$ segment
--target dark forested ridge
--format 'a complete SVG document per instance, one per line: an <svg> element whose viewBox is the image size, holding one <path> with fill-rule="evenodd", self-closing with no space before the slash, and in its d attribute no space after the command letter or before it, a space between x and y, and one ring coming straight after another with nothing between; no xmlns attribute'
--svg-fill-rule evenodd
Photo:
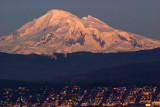
<svg viewBox="0 0 160 107"><path fill-rule="evenodd" d="M140 85L160 85L160 61L156 61L158 62L152 62L138 63L125 65L121 66L106 68L104 68L90 72L83 74L72 76L70 76L63 78L53 80L60 83L66 82L64 83L71 84L81 84L85 85L89 84L105 86L106 85L113 86L120 85L124 86L129 85L135 85L133 84Z"/></svg>
<svg viewBox="0 0 160 107"><path fill-rule="evenodd" d="M98 70L98 72L102 72L103 68L105 73L106 69L108 69L119 66L124 65L121 69L127 68L130 69L128 65L128 64L137 63L143 63L148 62L152 64L152 62L155 64L160 61L160 48L156 48L158 49L140 51L134 52L129 52L111 53L107 54L99 53L91 53L85 52L69 53L65 58L65 54L54 54L57 58L55 59L49 56L39 55L31 54L33 55L24 55L14 54L0 53L0 63L1 67L0 74L0 79L18 80L33 81L46 81L53 80L57 78L76 75L85 74L88 72L94 72ZM114 71L111 70L108 75L114 75L114 73L118 74L117 73L114 69ZM145 78L143 74L145 71L143 71L143 72L140 76L144 77ZM146 64L145 66L141 66L142 68L139 68L143 70L143 67L145 68ZM133 71L129 71L133 73L135 72ZM150 71L152 68L151 66Z"/></svg>

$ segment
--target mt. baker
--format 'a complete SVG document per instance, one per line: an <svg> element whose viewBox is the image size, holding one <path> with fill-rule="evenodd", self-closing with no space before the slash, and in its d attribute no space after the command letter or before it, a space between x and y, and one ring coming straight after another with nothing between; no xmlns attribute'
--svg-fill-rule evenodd
<svg viewBox="0 0 160 107"><path fill-rule="evenodd" d="M135 51L155 48L160 47L160 42L155 40L150 39L142 36L130 33L115 29L109 26L103 22L89 15L88 17L79 18L76 16L71 14L71 13L61 10L53 10L49 11L44 15L39 18L27 23L20 28L21 29L16 30L7 36L4 36L0 38L0 51L3 52L21 54L33 54L31 53L40 54L45 54L50 55L54 53L69 53L81 51L84 51L96 53L106 53L124 51Z"/></svg>

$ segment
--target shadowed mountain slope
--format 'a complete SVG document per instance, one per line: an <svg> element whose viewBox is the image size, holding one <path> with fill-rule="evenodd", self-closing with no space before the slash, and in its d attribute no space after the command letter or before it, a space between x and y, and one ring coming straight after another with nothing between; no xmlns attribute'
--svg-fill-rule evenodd
<svg viewBox="0 0 160 107"><path fill-rule="evenodd" d="M102 68L106 68L135 63L153 62L160 61L160 50L158 47L157 49L140 51L136 52L128 52L107 54L97 53L77 52L79 53L70 53L65 56L64 54L54 54L54 59L53 56L35 55L36 54L28 55L10 54L4 53L0 53L0 69L1 67L0 74L0 79L21 80L33 81L37 81L46 80L46 81L61 77L88 73L86 72L94 71L98 70Z"/></svg>

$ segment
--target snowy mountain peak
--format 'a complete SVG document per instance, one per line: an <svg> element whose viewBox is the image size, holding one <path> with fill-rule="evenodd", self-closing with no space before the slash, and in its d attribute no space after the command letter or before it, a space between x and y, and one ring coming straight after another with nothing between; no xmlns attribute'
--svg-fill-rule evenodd
<svg viewBox="0 0 160 107"><path fill-rule="evenodd" d="M56 10L51 10L47 12L44 16L45 17L49 17L52 19L49 21L53 21L51 20L56 19L69 18L79 18L77 16L73 15L69 12L61 10L60 10L54 9Z"/></svg>
<svg viewBox="0 0 160 107"><path fill-rule="evenodd" d="M90 15L88 15L88 18L93 17Z"/></svg>
<svg viewBox="0 0 160 107"><path fill-rule="evenodd" d="M6 36L1 37L0 40L0 51L4 52L22 54L29 54L33 53L38 54L53 54L54 52L59 53L69 53L81 51L85 51L97 53L104 53L124 51L135 51L155 48L160 47L160 42L155 40L150 39L142 36L126 32L115 29L111 27L105 23L96 18L89 15L87 17L79 18L76 16L71 14L71 13L61 10L50 10L44 15L40 17L39 18L27 23L17 30Z"/></svg>
<svg viewBox="0 0 160 107"><path fill-rule="evenodd" d="M55 10L51 10L47 12L47 14L56 15L54 16L61 15L73 15L71 13L63 10L53 9Z"/></svg>

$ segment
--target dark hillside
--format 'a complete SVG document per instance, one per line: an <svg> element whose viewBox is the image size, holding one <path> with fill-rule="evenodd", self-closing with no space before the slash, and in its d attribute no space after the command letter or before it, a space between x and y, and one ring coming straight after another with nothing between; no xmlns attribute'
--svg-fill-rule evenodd
<svg viewBox="0 0 160 107"><path fill-rule="evenodd" d="M30 55L20 55L14 54L0 53L0 79L18 80L37 81L46 81L54 79L58 77L68 76L87 73L88 72L98 70L102 68L114 67L117 66L135 63L151 62L160 61L160 48L156 48L158 49L140 51L136 52L130 52L112 53L106 54L100 53L96 53L80 52L67 54L66 58L64 54L56 54L54 55L58 58L56 59L49 57L51 56L37 55L34 54Z"/></svg>

